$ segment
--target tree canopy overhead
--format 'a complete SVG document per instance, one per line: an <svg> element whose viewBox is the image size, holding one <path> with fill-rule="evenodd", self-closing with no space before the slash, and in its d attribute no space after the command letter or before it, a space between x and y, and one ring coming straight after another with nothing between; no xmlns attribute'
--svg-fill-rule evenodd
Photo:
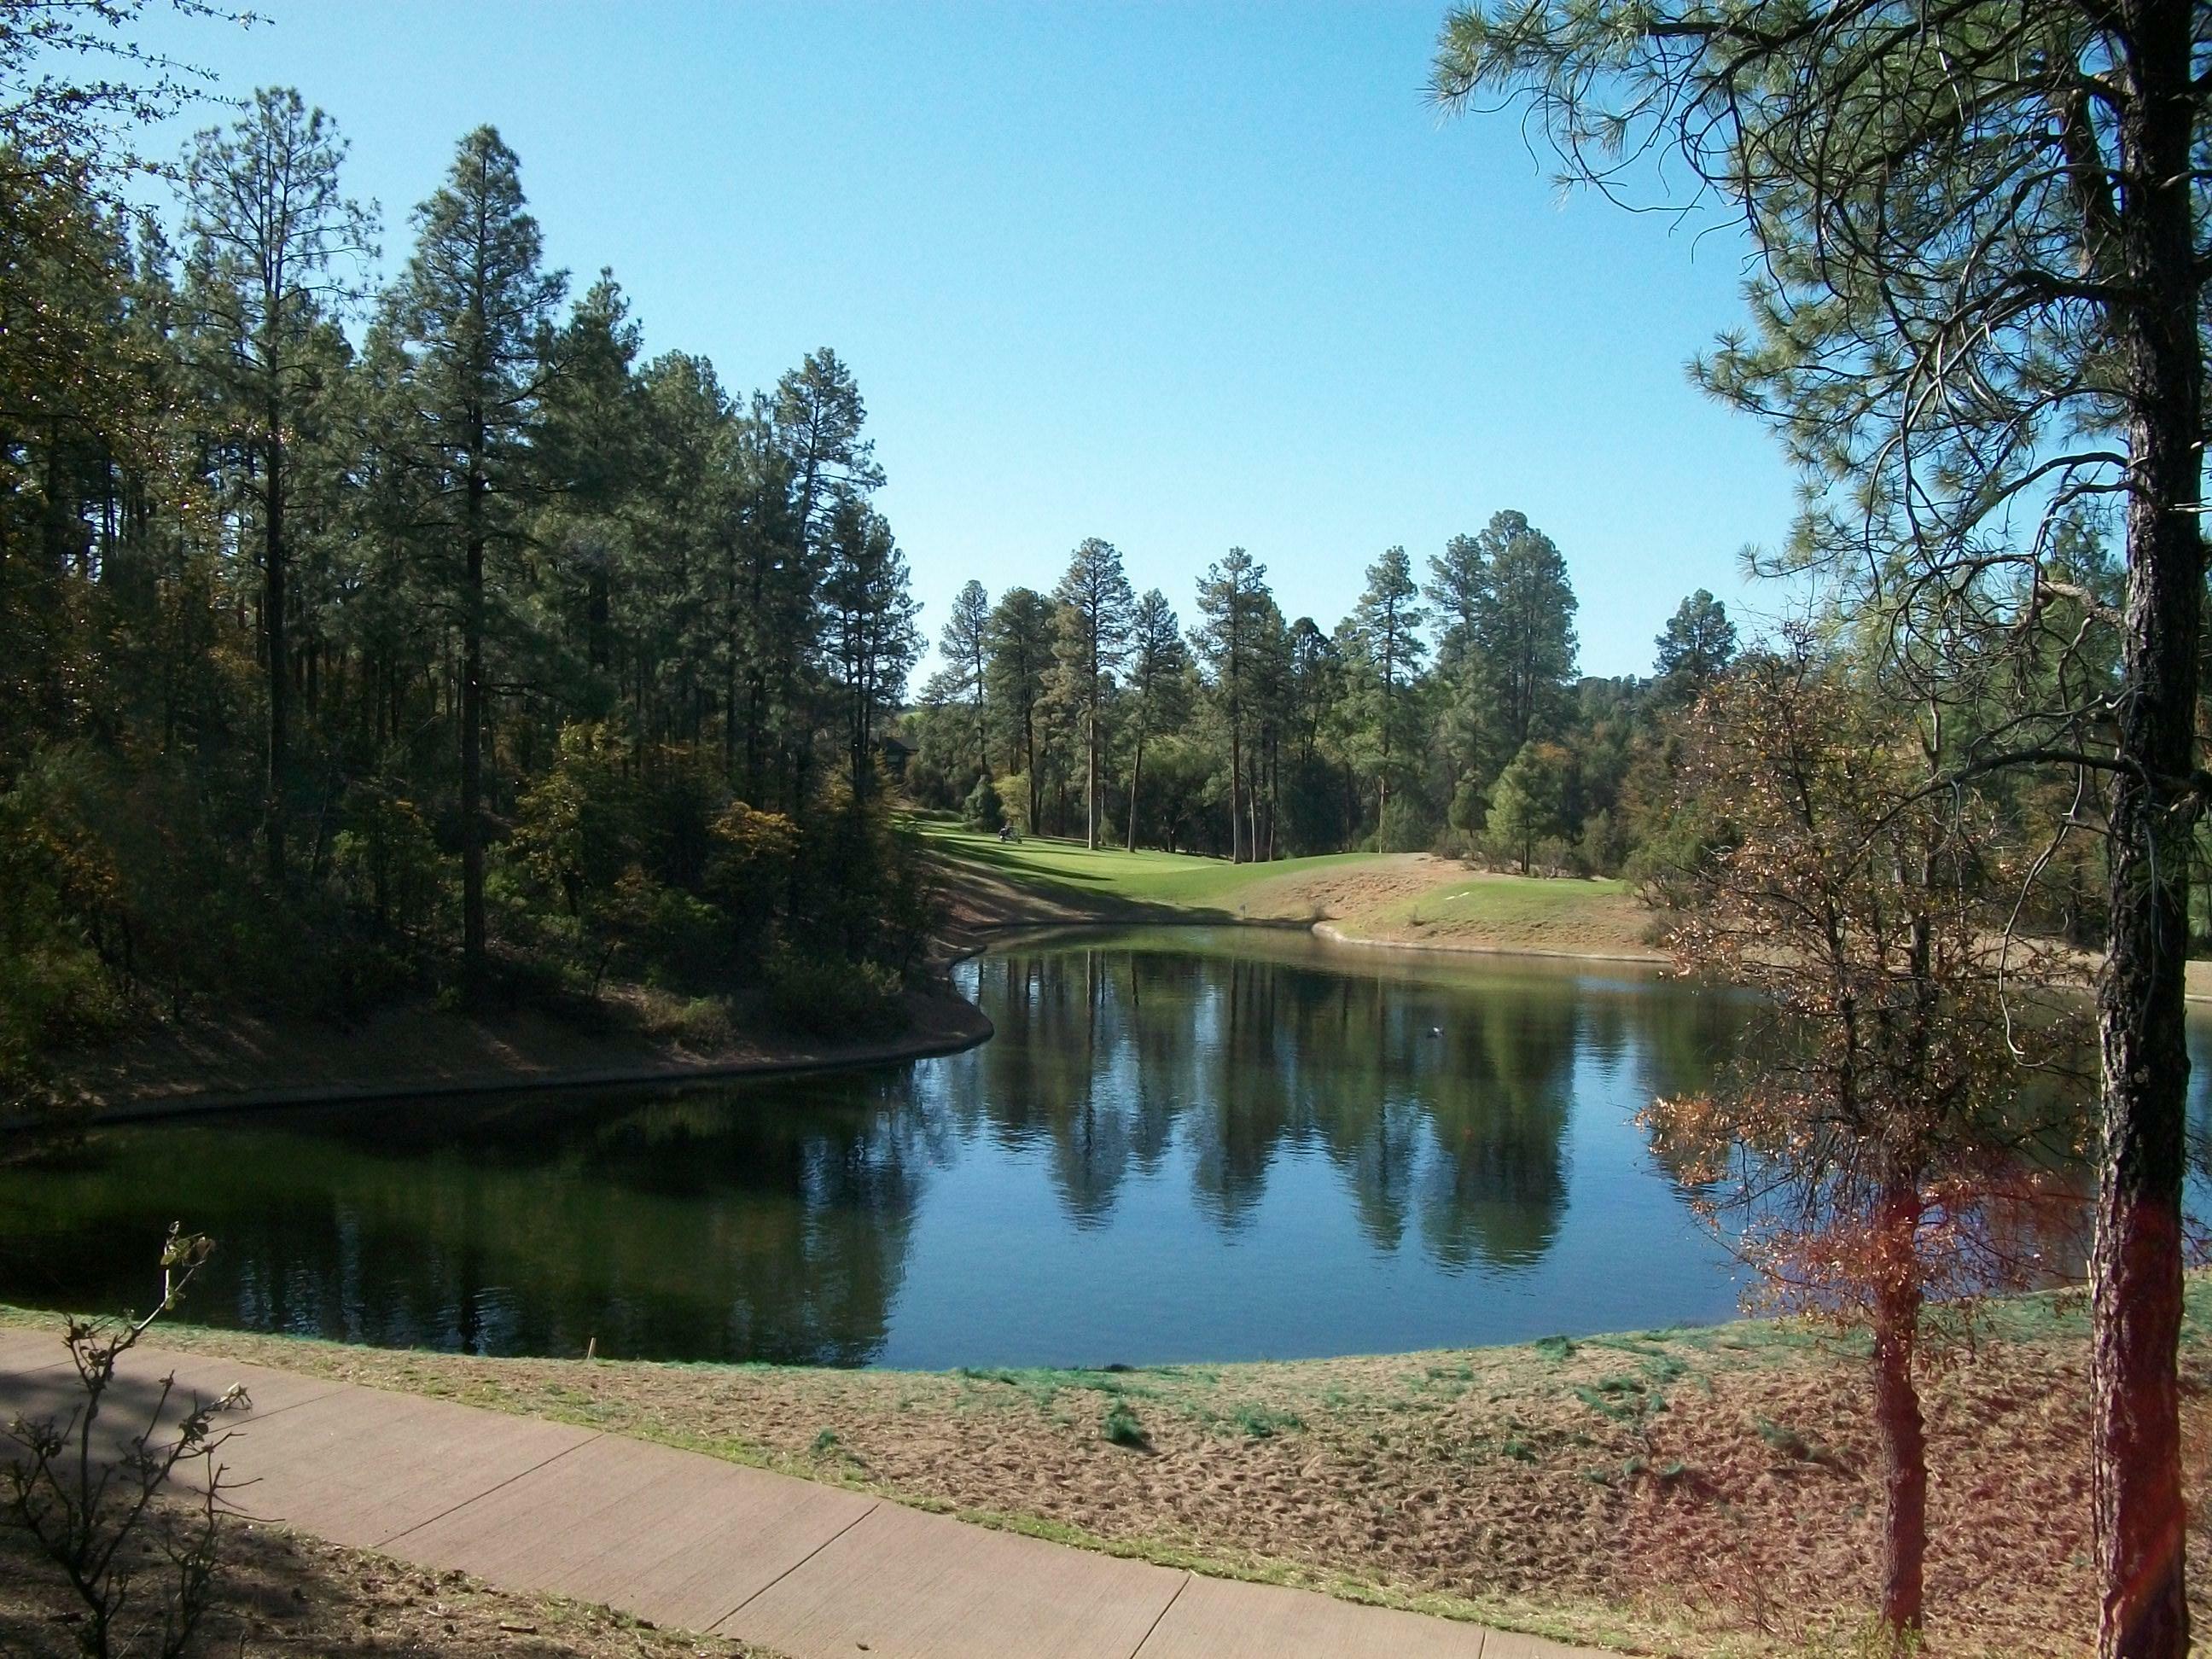
<svg viewBox="0 0 2212 1659"><path fill-rule="evenodd" d="M1748 286L1752 322L1698 366L1709 389L1773 423L1802 475L1805 509L1775 566L1827 578L1849 611L1875 621L1891 672L1910 678L1941 723L1953 778L2059 761L2076 767L2108 839L2110 945L2099 988L2106 1113L2096 1287L2096 1505L2104 1655L2179 1655L2187 1650L2175 1353L2181 1312L2180 1213L2187 1069L2182 1002L2190 844L2202 810L2197 726L2202 621L2207 155L2212 137L2212 27L2191 0L1959 0L1931 6L1896 0L1515 0L1453 10L1438 42L1432 90L1449 109L1496 97L1532 114L1575 180L1621 189L1652 156L1686 163L1696 191L1739 213L1756 252ZM2075 647L2036 625L2050 605L2094 603L2060 557L2069 532L2116 524L2126 556L2117 673L2109 683L2049 667ZM2010 708L1980 709L1993 654L2017 665Z"/></svg>

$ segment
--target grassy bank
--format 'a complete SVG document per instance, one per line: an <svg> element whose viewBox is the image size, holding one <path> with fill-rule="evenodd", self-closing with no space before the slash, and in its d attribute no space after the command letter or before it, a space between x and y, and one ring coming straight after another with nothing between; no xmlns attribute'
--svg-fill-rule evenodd
<svg viewBox="0 0 2212 1659"><path fill-rule="evenodd" d="M1178 1366L1109 1371L987 1370L932 1373L465 1358L188 1329L164 1332L167 1344L610 1430L871 1491L980 1521L1129 1555L1656 1652L1717 1656L1825 1651L1870 1608L1880 1494L1860 1346L1794 1325L1754 1322L1483 1349L1280 1364ZM1930 1565L1931 1646L1946 1654L2073 1654L2092 1638L2086 1316L2077 1300L2045 1296L1995 1309L1973 1354L1929 1382L1934 1533ZM2205 1492L2212 1409L2212 1281L2193 1277L2184 1358L2191 1492ZM2212 1556L2201 1528L2190 1537L2192 1583L2212 1589Z"/></svg>
<svg viewBox="0 0 2212 1659"><path fill-rule="evenodd" d="M939 821L924 820L921 827L939 859L957 932L973 939L1000 927L1082 921L1174 921L1328 923L1331 934L1351 941L1466 950L1527 951L1565 955L1656 957L1645 940L1651 918L1622 882L1528 878L1479 871L1463 863L1428 854L1341 854L1249 864L1148 850L1086 849L1079 842L1040 837L1010 844Z"/></svg>

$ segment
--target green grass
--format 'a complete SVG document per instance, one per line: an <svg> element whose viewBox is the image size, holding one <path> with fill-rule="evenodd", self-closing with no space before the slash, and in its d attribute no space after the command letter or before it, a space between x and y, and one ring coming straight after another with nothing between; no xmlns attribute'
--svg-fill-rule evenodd
<svg viewBox="0 0 2212 1659"><path fill-rule="evenodd" d="M1149 1449L1149 1439L1137 1415L1125 1401L1116 1399L1110 1402L1103 1415L1101 1431L1103 1438L1112 1443L1133 1449Z"/></svg>
<svg viewBox="0 0 2212 1659"><path fill-rule="evenodd" d="M1249 1438L1271 1438L1279 1435L1297 1431L1305 1427L1303 1419L1294 1414L1254 1405L1245 1405L1237 1409L1232 1419Z"/></svg>
<svg viewBox="0 0 2212 1659"><path fill-rule="evenodd" d="M1590 902L1629 892L1628 884L1619 879L1575 879L1492 874L1476 881L1443 886L1377 908L1369 920L1375 925L1414 925L1449 927L1465 925L1525 924L1548 921Z"/></svg>
<svg viewBox="0 0 2212 1659"><path fill-rule="evenodd" d="M1235 914L1237 896L1258 883L1318 870L1375 862L1383 855L1366 853L1336 854L1237 866L1220 859L1150 850L1087 849L1079 842L1036 836L1012 844L938 820L918 819L915 827L945 857L1071 903Z"/></svg>

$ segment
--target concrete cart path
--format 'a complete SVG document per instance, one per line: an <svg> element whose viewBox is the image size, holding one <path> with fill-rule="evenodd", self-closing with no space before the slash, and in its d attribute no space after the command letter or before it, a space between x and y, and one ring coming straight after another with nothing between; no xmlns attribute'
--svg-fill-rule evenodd
<svg viewBox="0 0 2212 1659"><path fill-rule="evenodd" d="M501 1587L600 1602L664 1626L731 1636L804 1659L963 1659L982 1655L1052 1659L1562 1659L1580 1651L1539 1638L1335 1600L1316 1593L1219 1580L984 1528L855 1492L582 1428L224 1360L149 1350L129 1356L102 1417L120 1434L143 1427L172 1370L179 1399L245 1383L252 1401L220 1453L239 1512L434 1568L459 1568ZM0 1421L67 1413L76 1382L54 1333L0 1330Z"/></svg>

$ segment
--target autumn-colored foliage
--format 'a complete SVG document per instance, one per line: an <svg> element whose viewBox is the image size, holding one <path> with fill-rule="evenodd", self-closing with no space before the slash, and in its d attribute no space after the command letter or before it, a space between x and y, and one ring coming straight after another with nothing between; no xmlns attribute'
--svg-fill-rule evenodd
<svg viewBox="0 0 2212 1659"><path fill-rule="evenodd" d="M1693 709L1680 786L1687 799L1723 805L1718 843L1667 879L1678 914L1668 943L1680 968L1756 989L1772 1010L1772 1028L1710 1094L1656 1102L1645 1115L1656 1145L1698 1192L1697 1207L1750 1267L1763 1304L1872 1328L1875 1415L1884 1437L1887 1513L1882 1620L1897 1631L1919 1626L1927 1475L1917 1386L1924 1304L2049 1281L2062 1265L2051 1246L2081 1213L2065 1169L2087 1118L2071 1065L2081 1049L2082 1012L2063 983L2069 964L2051 945L2016 937L2008 924L2029 872L2013 864L1990 807L1970 792L1932 786L1942 761L1936 744L1839 664L1799 654L1756 658L1706 691Z"/></svg>

